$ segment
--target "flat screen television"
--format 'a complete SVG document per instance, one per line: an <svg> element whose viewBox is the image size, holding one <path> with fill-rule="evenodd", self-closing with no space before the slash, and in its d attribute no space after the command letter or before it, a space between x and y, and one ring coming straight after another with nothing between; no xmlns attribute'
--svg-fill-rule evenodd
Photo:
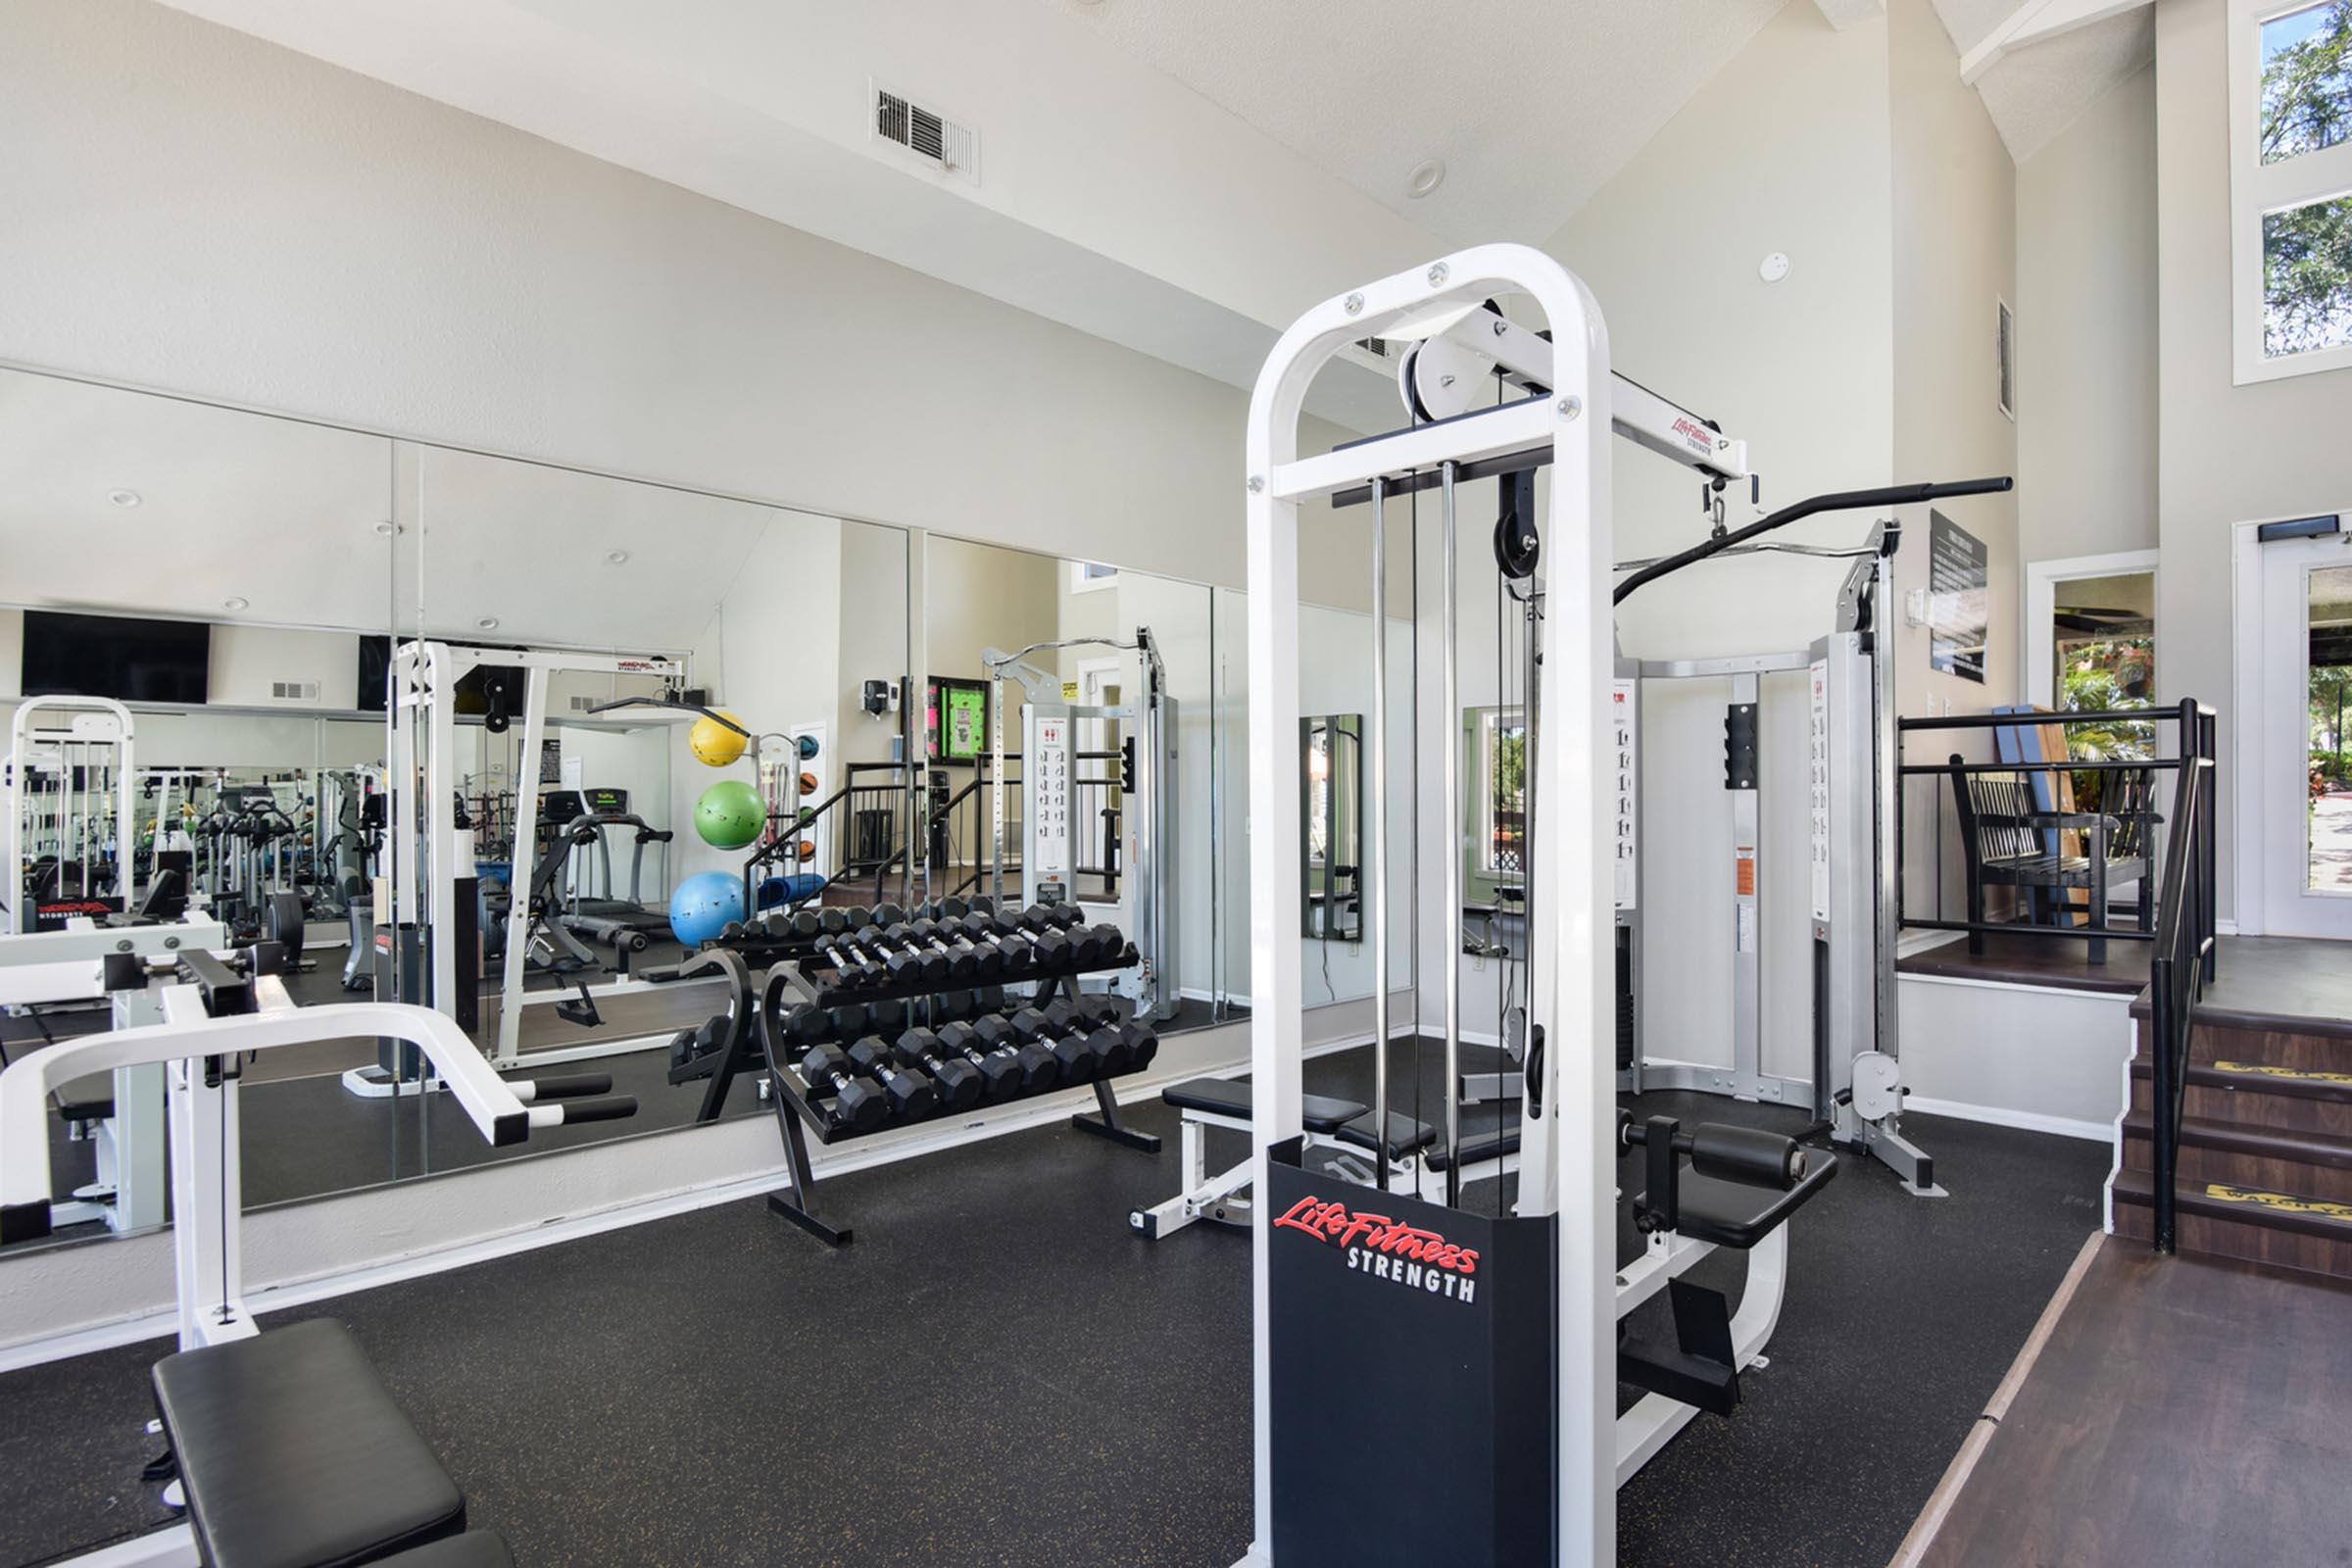
<svg viewBox="0 0 2352 1568"><path fill-rule="evenodd" d="M94 696L128 702L202 704L208 699L211 627L206 623L27 610L24 613L23 648L23 690L25 695Z"/></svg>

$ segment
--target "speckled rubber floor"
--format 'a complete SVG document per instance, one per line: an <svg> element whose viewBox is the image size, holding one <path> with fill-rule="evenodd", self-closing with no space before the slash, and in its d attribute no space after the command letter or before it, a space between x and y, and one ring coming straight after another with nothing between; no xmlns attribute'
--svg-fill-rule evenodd
<svg viewBox="0 0 2352 1568"><path fill-rule="evenodd" d="M1041 1130L836 1180L818 1190L827 1214L857 1226L856 1245L831 1254L753 1202L734 1203L337 1299L292 1316L331 1315L353 1325L390 1386L468 1496L473 1522L504 1532L521 1565L1230 1565L1250 1539L1248 1241L1208 1226L1147 1245L1128 1235L1125 1211L1173 1191L1177 1141L1156 1160L1060 1130ZM1853 1163L1794 1221L1792 1277L1768 1369L1743 1379L1746 1402L1732 1420L1699 1419L1619 1495L1622 1563L1881 1568L1930 1493L2096 1218L2107 1153L2096 1145L1916 1116L1909 1130L1936 1155L1949 1200L1909 1199L1886 1171ZM136 1530L162 1515L135 1474L146 1449L148 1344L0 1377L0 1562L37 1561ZM1794 1116L1699 1097L1650 1097L1677 1115L1792 1127ZM1370 1055L1360 1051L1308 1065L1316 1092L1368 1095ZM1154 1105L1136 1122L1171 1134L1175 1117Z"/></svg>

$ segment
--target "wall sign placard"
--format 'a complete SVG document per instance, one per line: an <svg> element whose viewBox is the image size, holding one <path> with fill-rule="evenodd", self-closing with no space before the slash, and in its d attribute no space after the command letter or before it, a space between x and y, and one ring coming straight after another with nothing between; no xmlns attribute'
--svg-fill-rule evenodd
<svg viewBox="0 0 2352 1568"><path fill-rule="evenodd" d="M1932 513L1930 536L1930 608L1932 664L1935 669L1984 684L1985 678L1984 664L1989 615L1988 552L1984 542L1956 525L1939 513Z"/></svg>

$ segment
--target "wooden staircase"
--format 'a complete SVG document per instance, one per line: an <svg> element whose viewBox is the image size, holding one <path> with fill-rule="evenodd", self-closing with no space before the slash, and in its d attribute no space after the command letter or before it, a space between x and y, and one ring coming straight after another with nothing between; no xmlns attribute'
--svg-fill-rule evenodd
<svg viewBox="0 0 2352 1568"><path fill-rule="evenodd" d="M2214 1020L2200 1014L2191 1038L2176 1187L2180 1251L2245 1259L2352 1282L2352 1022L2330 1019ZM2146 997L2132 1008L2140 1046L2131 1066L2132 1105L2122 1125L2122 1163L2110 1183L2112 1228L2118 1236L2144 1241L2153 1236L2153 1107Z"/></svg>

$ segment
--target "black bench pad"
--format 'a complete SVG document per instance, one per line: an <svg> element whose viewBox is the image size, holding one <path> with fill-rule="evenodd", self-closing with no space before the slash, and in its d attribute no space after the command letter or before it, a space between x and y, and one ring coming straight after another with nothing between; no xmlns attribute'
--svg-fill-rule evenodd
<svg viewBox="0 0 2352 1568"><path fill-rule="evenodd" d="M1437 1141L1437 1129L1401 1113L1392 1112L1389 1121L1389 1154L1392 1159L1398 1159L1426 1149ZM1366 1111L1338 1129L1336 1141L1367 1151L1376 1151L1375 1120L1373 1113Z"/></svg>
<svg viewBox="0 0 2352 1568"><path fill-rule="evenodd" d="M1461 1162L1467 1166L1516 1153L1521 1150L1521 1129L1515 1126L1498 1133L1492 1129L1462 1139L1459 1148ZM1430 1170L1442 1172L1446 1169L1449 1163L1446 1152L1441 1148L1432 1148L1424 1162Z"/></svg>
<svg viewBox="0 0 2352 1568"><path fill-rule="evenodd" d="M1786 1221L1834 1178L1838 1162L1835 1156L1810 1150L1808 1173L1787 1192L1710 1178L1685 1168L1677 1185L1679 1204L1678 1233L1690 1239L1736 1250L1748 1250Z"/></svg>
<svg viewBox="0 0 2352 1568"><path fill-rule="evenodd" d="M1175 1108L1249 1120L1253 1116L1252 1085L1246 1081L1202 1077L1174 1085L1163 1091L1162 1101ZM1305 1131L1329 1137L1341 1131L1345 1125L1366 1114L1366 1107L1358 1102L1307 1094L1301 1098L1301 1126Z"/></svg>
<svg viewBox="0 0 2352 1568"><path fill-rule="evenodd" d="M380 1568L514 1568L512 1555L502 1538L494 1532L476 1530L376 1560Z"/></svg>
<svg viewBox="0 0 2352 1568"><path fill-rule="evenodd" d="M383 1387L351 1333L339 1323L321 1318L265 1332L254 1338L173 1354L155 1364L152 1383L208 1568L313 1568L368 1562L463 1531L466 1507L460 1491Z"/></svg>

